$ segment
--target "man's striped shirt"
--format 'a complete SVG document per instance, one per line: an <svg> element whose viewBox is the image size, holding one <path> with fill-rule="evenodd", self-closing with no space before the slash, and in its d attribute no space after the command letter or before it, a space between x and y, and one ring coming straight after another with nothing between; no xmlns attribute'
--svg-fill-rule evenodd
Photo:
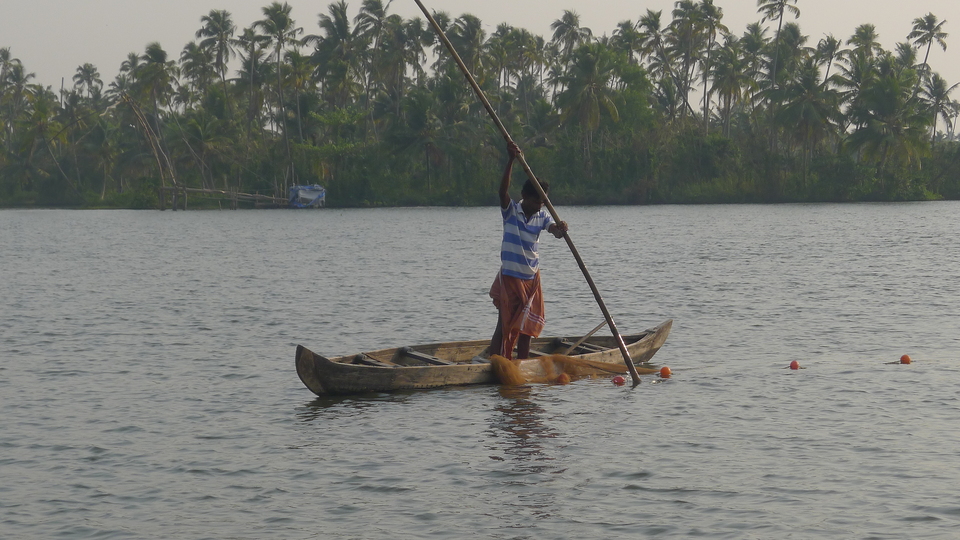
<svg viewBox="0 0 960 540"><path fill-rule="evenodd" d="M539 265L538 244L539 236L542 231L547 230L554 221L547 211L542 209L528 219L524 216L520 203L512 200L507 208L501 208L503 220L503 239L501 249L502 272L506 275L527 280L535 278Z"/></svg>

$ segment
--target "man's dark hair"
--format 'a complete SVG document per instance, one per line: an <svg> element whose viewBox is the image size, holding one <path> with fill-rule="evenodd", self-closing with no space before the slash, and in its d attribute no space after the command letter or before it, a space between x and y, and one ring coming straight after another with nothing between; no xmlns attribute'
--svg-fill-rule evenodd
<svg viewBox="0 0 960 540"><path fill-rule="evenodd" d="M530 179L527 179L523 186L522 185L521 194L523 196L539 196L538 192ZM545 194L549 194L549 182L539 179L538 178L538 182L543 190Z"/></svg>

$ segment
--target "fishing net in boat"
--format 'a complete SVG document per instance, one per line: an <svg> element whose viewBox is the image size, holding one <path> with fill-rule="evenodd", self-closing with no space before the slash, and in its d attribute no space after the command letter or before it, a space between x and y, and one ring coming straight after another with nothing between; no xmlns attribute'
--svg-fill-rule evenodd
<svg viewBox="0 0 960 540"><path fill-rule="evenodd" d="M620 374L628 373L627 365L605 362L594 361L563 355L548 355L531 360L513 361L499 355L492 355L490 359L494 375L501 384L508 385L521 385L529 383L565 383L575 378L616 373Z"/></svg>

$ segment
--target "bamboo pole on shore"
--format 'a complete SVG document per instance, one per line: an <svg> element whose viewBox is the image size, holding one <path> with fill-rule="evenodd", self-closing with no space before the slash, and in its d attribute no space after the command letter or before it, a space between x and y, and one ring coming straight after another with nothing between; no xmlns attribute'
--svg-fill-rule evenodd
<svg viewBox="0 0 960 540"><path fill-rule="evenodd" d="M194 188L189 188L181 186L165 186L159 188L159 209L163 212L166 208L167 191L171 193L172 204L171 208L176 211L178 209L187 210L187 194L192 194L215 197L221 199L225 198L229 201L233 209L238 209L240 202L252 202L256 205L263 204L278 207L283 207L289 202L285 199L267 195L243 193L233 190L221 190Z"/></svg>

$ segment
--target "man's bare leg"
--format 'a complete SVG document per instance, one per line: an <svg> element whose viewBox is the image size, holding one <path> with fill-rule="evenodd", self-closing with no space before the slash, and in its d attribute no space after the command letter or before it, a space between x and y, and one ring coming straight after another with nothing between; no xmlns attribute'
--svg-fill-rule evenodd
<svg viewBox="0 0 960 540"><path fill-rule="evenodd" d="M529 358L530 347L531 341L531 336L521 333L517 341L517 359L525 359Z"/></svg>
<svg viewBox="0 0 960 540"><path fill-rule="evenodd" d="M496 329L491 340L489 351L490 356L491 355L495 354L502 355L503 339L502 320L498 314L498 319Z"/></svg>

